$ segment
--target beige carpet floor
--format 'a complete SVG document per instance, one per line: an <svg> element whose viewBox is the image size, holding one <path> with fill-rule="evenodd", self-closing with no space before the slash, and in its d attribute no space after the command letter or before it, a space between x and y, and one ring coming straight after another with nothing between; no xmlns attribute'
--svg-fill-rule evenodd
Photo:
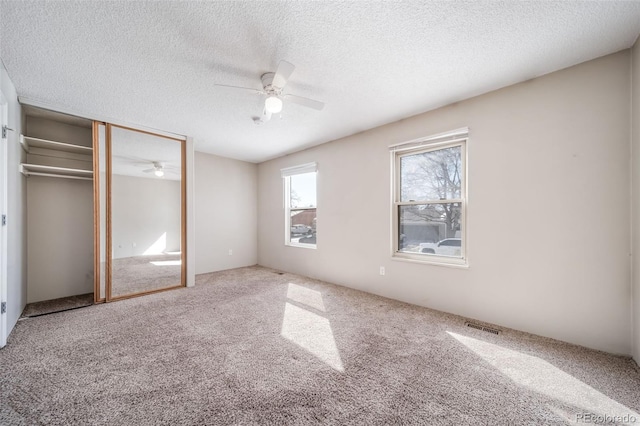
<svg viewBox="0 0 640 426"><path fill-rule="evenodd" d="M180 254L160 254L162 255L139 256L117 259L113 259L112 285L112 296L115 297L147 291L162 289L181 285L181 264L174 264L182 259Z"/></svg>
<svg viewBox="0 0 640 426"><path fill-rule="evenodd" d="M510 330L495 335L467 327L463 318L394 301L292 274L278 274L267 268L252 267L197 276L197 286L19 321L0 357L0 424L5 425L227 425L288 425L324 424L335 425L515 425L574 424L581 419L640 419L640 372L631 359Z"/></svg>
<svg viewBox="0 0 640 426"><path fill-rule="evenodd" d="M94 303L94 294L92 293L85 294L31 303L26 305L21 315L21 318L29 317L33 317L41 315L45 315L53 313L90 306Z"/></svg>

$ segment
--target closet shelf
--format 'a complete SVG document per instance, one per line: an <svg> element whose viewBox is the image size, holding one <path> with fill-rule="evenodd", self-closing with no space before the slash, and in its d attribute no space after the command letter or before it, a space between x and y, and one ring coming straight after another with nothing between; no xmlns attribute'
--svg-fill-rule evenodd
<svg viewBox="0 0 640 426"><path fill-rule="evenodd" d="M93 148L83 146L60 142L42 139L21 135L20 142L23 148L27 152L29 152L31 148L39 148L48 149L72 153L92 155Z"/></svg>
<svg viewBox="0 0 640 426"><path fill-rule="evenodd" d="M89 180L93 180L93 172L90 170L75 169L41 165L22 163L20 166L20 172L26 176L38 176L55 177L72 179Z"/></svg>

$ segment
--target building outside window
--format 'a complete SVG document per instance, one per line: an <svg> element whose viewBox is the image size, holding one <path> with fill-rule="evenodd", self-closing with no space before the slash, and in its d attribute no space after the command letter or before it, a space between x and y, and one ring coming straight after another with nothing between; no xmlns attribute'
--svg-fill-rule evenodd
<svg viewBox="0 0 640 426"><path fill-rule="evenodd" d="M317 206L316 187L317 163L312 163L281 170L284 186L285 224L285 245L312 248L316 248L317 228L317 219L316 210Z"/></svg>

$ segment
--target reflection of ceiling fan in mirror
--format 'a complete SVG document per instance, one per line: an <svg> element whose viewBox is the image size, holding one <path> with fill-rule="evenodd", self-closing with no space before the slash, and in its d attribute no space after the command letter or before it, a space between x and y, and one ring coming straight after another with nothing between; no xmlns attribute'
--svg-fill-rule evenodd
<svg viewBox="0 0 640 426"><path fill-rule="evenodd" d="M172 164L179 164L180 160L170 161L166 158L152 160L135 156L113 155L113 174L152 178L156 177L174 180L181 180L181 166Z"/></svg>
<svg viewBox="0 0 640 426"><path fill-rule="evenodd" d="M164 175L164 167L163 163L159 162L152 162L153 164L153 168L143 170L144 173L152 173L152 172L158 177L163 177Z"/></svg>
<svg viewBox="0 0 640 426"><path fill-rule="evenodd" d="M260 95L266 95L263 111L261 117L256 117L253 119L256 124L262 124L270 119L272 114L276 114L281 112L283 108L283 101L295 103L310 108L318 110L322 110L324 106L323 102L290 94L283 94L283 90L289 78L295 69L294 65L286 61L281 60L275 72L269 72L262 75L262 90L251 88L215 84L215 86L238 91L240 90Z"/></svg>
<svg viewBox="0 0 640 426"><path fill-rule="evenodd" d="M180 171L179 167L177 167L170 165L165 162L159 161L149 161L147 160L144 164L145 166L151 163L153 167L141 171L144 173L152 173L158 177L163 177L167 173L172 174L178 176L180 175Z"/></svg>

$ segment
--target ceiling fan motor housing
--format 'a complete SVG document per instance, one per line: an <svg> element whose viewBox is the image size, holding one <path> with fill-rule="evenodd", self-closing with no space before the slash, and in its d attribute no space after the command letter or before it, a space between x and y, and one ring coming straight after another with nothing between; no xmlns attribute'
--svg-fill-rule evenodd
<svg viewBox="0 0 640 426"><path fill-rule="evenodd" d="M272 96L280 96L282 92L282 88L276 87L272 85L275 74L276 73L270 72L263 74L261 78L264 91L267 95Z"/></svg>

